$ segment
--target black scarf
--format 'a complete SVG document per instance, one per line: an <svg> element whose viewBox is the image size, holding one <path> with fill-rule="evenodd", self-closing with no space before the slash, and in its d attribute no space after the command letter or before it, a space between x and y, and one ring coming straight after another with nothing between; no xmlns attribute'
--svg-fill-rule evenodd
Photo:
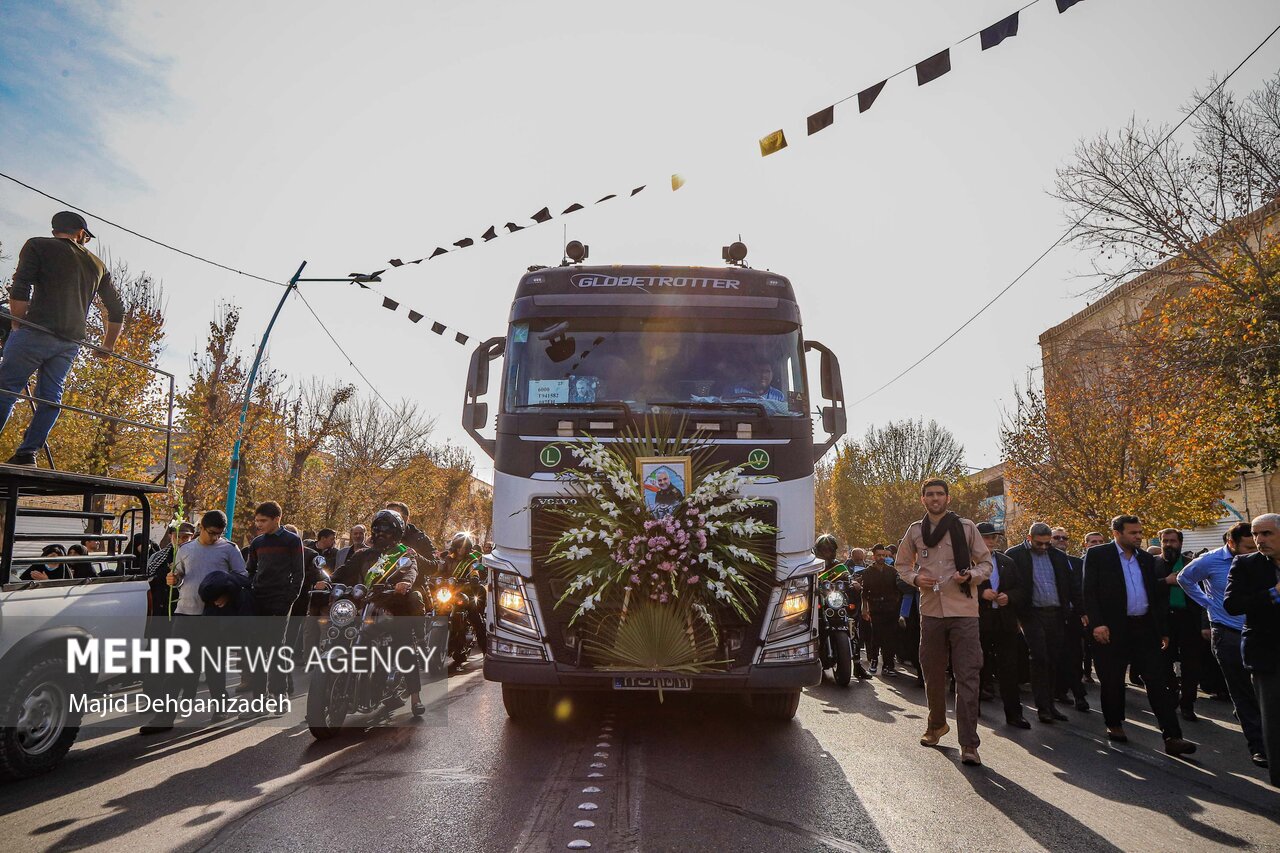
<svg viewBox="0 0 1280 853"><path fill-rule="evenodd" d="M950 533L950 540L957 572L967 572L971 566L971 557L964 528L958 515L948 511L936 528L932 527L930 516L926 513L922 521L922 531L923 541L926 547L932 548L938 545L945 534ZM963 584L961 588L966 596L972 597L972 591L969 584Z"/></svg>

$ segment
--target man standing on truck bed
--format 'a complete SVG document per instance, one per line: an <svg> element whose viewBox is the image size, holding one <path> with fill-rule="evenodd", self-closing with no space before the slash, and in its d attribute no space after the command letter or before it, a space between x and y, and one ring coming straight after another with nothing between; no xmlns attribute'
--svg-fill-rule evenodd
<svg viewBox="0 0 1280 853"><path fill-rule="evenodd" d="M0 432L7 423L17 398L25 389L32 374L39 373L34 396L50 402L38 404L23 439L7 464L33 465L61 412L56 405L61 402L66 379L86 334L86 316L95 299L100 299L106 314L101 350L113 350L124 320L124 307L103 261L84 247L93 236L83 215L63 210L52 217L52 237L30 238L22 247L13 279L10 311L15 318L0 363ZM22 318L53 333L22 326Z"/></svg>

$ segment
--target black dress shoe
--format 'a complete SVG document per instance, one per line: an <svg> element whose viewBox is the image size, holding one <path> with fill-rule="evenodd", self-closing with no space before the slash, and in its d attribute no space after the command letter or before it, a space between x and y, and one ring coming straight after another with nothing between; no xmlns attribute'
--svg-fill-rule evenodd
<svg viewBox="0 0 1280 853"><path fill-rule="evenodd" d="M1039 712L1037 716L1041 723L1052 724L1055 722L1056 717L1054 713L1046 712Z"/></svg>
<svg viewBox="0 0 1280 853"><path fill-rule="evenodd" d="M36 454L33 452L15 452L7 461L5 464L21 466L36 466Z"/></svg>
<svg viewBox="0 0 1280 853"><path fill-rule="evenodd" d="M1050 711L1052 718L1056 721L1067 721L1069 720L1068 716L1064 714L1060 711L1055 708Z"/></svg>
<svg viewBox="0 0 1280 853"><path fill-rule="evenodd" d="M1181 711L1181 715L1184 720L1191 721L1198 721L1199 719L1193 708L1183 708Z"/></svg>
<svg viewBox="0 0 1280 853"><path fill-rule="evenodd" d="M421 699L416 696L414 696L411 702L411 712L414 717L420 717L424 715L426 709Z"/></svg>
<svg viewBox="0 0 1280 853"><path fill-rule="evenodd" d="M1175 756L1191 754L1195 752L1197 748L1195 744L1180 737L1165 738L1164 742L1166 754Z"/></svg>
<svg viewBox="0 0 1280 853"><path fill-rule="evenodd" d="M1251 759L1254 764L1259 767L1265 768L1269 767L1269 762L1265 755L1261 753L1258 753L1251 755Z"/></svg>
<svg viewBox="0 0 1280 853"><path fill-rule="evenodd" d="M1025 729L1031 729L1031 724L1024 717L1018 716L1020 717L1007 717L1006 722L1009 725L1016 728Z"/></svg>
<svg viewBox="0 0 1280 853"><path fill-rule="evenodd" d="M1074 706L1077 711L1084 712L1088 712L1090 709L1090 705L1085 697L1081 697L1077 699L1076 698Z"/></svg>
<svg viewBox="0 0 1280 853"><path fill-rule="evenodd" d="M139 728L138 734L142 736L147 736L161 733L172 730L174 726L172 722L155 721Z"/></svg>
<svg viewBox="0 0 1280 853"><path fill-rule="evenodd" d="M1106 735L1108 740L1113 742L1124 743L1128 742L1127 736L1121 727L1116 729L1107 729Z"/></svg>

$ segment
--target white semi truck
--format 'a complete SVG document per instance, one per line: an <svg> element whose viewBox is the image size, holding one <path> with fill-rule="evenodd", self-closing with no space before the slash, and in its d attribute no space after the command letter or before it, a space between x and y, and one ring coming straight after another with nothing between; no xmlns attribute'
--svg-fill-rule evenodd
<svg viewBox="0 0 1280 853"><path fill-rule="evenodd" d="M505 708L514 719L544 713L552 691L652 689L743 693L761 714L788 719L794 715L802 688L820 682L813 603L816 574L823 565L813 555L815 462L845 433L846 419L837 358L826 346L804 339L799 306L789 278L744 266L745 247L737 243L725 250L726 267L586 266L569 261L555 268L532 268L518 283L505 336L484 341L473 354L464 401L464 426L494 462L493 552L485 557L490 586L485 678L502 683ZM687 676L603 671L591 665L571 620L577 603L571 599L558 606L566 584L546 563L562 521L555 509L574 499L565 487L564 474L576 461L560 447L588 433L604 443L651 423L670 430L682 421L714 445L714 461L744 466L756 480L749 494L767 502L760 516L779 531L763 548L774 566L774 585L752 622L721 613L721 656L730 662L722 672ZM817 364L821 402L810 394L808 352ZM496 418L491 420L488 394L496 372ZM567 255L580 258L586 252L571 243ZM813 415L826 435L815 442ZM500 373L490 366L502 358Z"/></svg>

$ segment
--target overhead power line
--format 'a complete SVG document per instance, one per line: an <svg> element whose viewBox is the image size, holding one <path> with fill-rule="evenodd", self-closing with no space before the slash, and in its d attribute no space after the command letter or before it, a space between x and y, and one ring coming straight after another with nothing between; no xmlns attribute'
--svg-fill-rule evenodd
<svg viewBox="0 0 1280 853"><path fill-rule="evenodd" d="M92 218L158 246L214 267L269 284L287 287L286 283L237 269L186 250L177 247L124 226L101 215L86 210L5 173L0 172L0 176L33 192Z"/></svg>
<svg viewBox="0 0 1280 853"><path fill-rule="evenodd" d="M1114 187L1076 219L1069 227L1012 280L958 327L922 356L888 381L849 405L855 406L879 394L912 372L970 325L1016 285L1046 257L1069 237L1073 230L1112 195ZM1127 180L1166 142L1255 55L1280 31L1279 24L1247 55L1170 130L1164 135L1138 163L1134 165L1120 182Z"/></svg>

